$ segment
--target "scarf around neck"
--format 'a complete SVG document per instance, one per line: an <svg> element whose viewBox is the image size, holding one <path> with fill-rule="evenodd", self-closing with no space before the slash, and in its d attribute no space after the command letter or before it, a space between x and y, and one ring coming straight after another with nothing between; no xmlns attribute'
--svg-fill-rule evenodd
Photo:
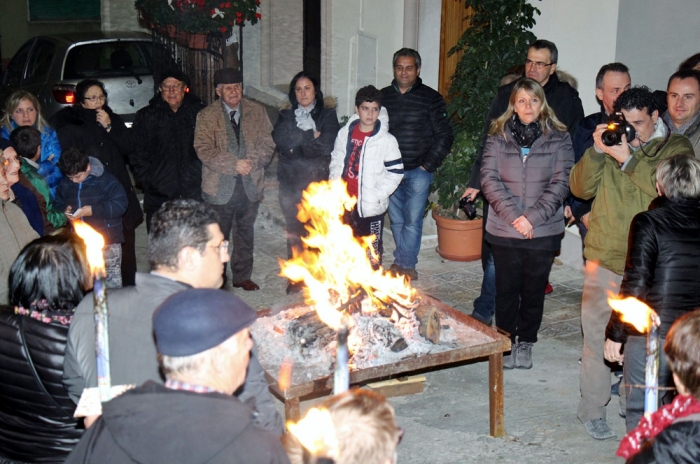
<svg viewBox="0 0 700 464"><path fill-rule="evenodd" d="M522 148L530 148L535 141L542 135L542 129L539 120L531 122L530 124L524 124L520 119L517 114L513 114L513 116L508 120L507 125L513 136L514 141Z"/></svg>

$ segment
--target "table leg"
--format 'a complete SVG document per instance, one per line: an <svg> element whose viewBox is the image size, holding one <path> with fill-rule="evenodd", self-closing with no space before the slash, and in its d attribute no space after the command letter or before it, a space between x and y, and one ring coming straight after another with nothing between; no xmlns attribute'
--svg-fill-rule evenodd
<svg viewBox="0 0 700 464"><path fill-rule="evenodd" d="M300 420L300 402L299 398L285 399L285 413L286 421L292 421L296 422Z"/></svg>
<svg viewBox="0 0 700 464"><path fill-rule="evenodd" d="M489 356L489 401L490 423L490 434L494 437L503 437L505 433L504 428L504 412L503 389L503 353L497 353Z"/></svg>

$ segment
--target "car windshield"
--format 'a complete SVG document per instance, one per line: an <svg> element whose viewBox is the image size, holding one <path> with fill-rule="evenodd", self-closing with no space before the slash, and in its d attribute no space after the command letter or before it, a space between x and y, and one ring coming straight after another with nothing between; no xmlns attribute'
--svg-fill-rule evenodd
<svg viewBox="0 0 700 464"><path fill-rule="evenodd" d="M100 78L138 75L151 74L151 59L148 44L144 42L111 41L74 46L69 52L66 60L63 79L82 79L91 77Z"/></svg>

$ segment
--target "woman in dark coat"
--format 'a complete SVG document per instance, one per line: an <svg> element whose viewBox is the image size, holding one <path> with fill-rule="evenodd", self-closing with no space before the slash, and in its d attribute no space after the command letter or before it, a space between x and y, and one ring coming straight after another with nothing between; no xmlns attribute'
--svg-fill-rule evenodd
<svg viewBox="0 0 700 464"><path fill-rule="evenodd" d="M282 110L272 133L279 152L278 173L280 205L286 221L288 258L292 258L293 250L300 252L302 248L301 237L305 235L304 225L296 217L302 194L310 183L328 180L330 157L339 128L335 107L335 101L331 99L324 100L317 78L303 71L292 78L288 94L291 108ZM289 283L287 294L301 290L301 284Z"/></svg>
<svg viewBox="0 0 700 464"><path fill-rule="evenodd" d="M92 79L85 79L76 86L76 103L58 112L52 119L52 126L56 129L61 146L64 150L71 147L77 148L100 161L108 171L118 179L127 193L128 207L123 219L124 242L122 246L122 281L124 286L135 285L136 262L135 243L135 229L143 221L143 214L126 166L128 157L132 151L132 140L130 132L120 117L107 106L107 94L102 82Z"/></svg>
<svg viewBox="0 0 700 464"><path fill-rule="evenodd" d="M490 205L486 227L486 240L491 244L496 272L496 326L510 334L512 343L511 355L504 356L504 368L511 369L515 367L527 369L532 368L532 347L536 340L543 313L545 287L555 252L559 249L564 228L563 202L568 197L568 179L574 158L571 139L565 127L547 104L544 92L539 83L531 79L522 79L514 86L507 111L492 123L485 146L481 170L482 190Z"/></svg>
<svg viewBox="0 0 700 464"><path fill-rule="evenodd" d="M25 463L62 463L84 432L73 415L75 406L62 385L63 359L72 314L91 284L81 239L64 234L39 238L25 247L13 264L10 271L9 306L0 306L0 462L2 458Z"/></svg>

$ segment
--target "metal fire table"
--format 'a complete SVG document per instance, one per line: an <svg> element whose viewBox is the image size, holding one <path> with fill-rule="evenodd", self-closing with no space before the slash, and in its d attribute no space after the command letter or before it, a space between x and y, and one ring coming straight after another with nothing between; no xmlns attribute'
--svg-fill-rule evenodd
<svg viewBox="0 0 700 464"><path fill-rule="evenodd" d="M496 330L483 324L428 295L421 294L424 304L434 305L441 315L448 316L484 336L489 340L485 342L478 340L448 351L428 354L378 366L350 371L350 384L355 385L375 381L421 369L432 368L452 363L479 358L488 357L489 367L489 391L490 435L501 438L504 434L503 368L502 363L502 353L511 349L511 343L509 338ZM270 372L261 359L269 385L274 394L284 402L286 419L296 421L300 420L300 400L307 396L316 396L331 393L333 388L333 373L304 382L294 382L285 390L281 390L278 385L278 372ZM260 317L268 316L270 310L259 312Z"/></svg>

